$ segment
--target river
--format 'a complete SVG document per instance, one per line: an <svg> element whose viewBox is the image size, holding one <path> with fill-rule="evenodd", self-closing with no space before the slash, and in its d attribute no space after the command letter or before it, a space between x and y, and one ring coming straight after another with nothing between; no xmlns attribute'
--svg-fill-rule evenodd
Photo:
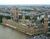
<svg viewBox="0 0 50 39"><path fill-rule="evenodd" d="M44 39L48 39L48 37L41 35L43 37L38 36L34 36L33 38L33 36L29 36L20 32L17 31L11 28L1 25L0 26L0 39ZM47 38L45 38L45 37L46 37ZM50 38L49 37L49 39L50 39Z"/></svg>
<svg viewBox="0 0 50 39"><path fill-rule="evenodd" d="M0 25L0 39L26 39L27 37L28 36L15 30L8 27L6 27L2 25Z"/></svg>

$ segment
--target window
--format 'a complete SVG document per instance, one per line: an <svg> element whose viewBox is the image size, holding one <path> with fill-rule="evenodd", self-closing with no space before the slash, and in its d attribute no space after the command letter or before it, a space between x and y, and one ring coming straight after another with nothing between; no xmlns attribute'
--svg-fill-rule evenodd
<svg viewBox="0 0 50 39"><path fill-rule="evenodd" d="M48 23L48 26L50 26L50 23Z"/></svg>
<svg viewBox="0 0 50 39"><path fill-rule="evenodd" d="M22 19L22 15L19 15L19 19Z"/></svg>
<svg viewBox="0 0 50 39"><path fill-rule="evenodd" d="M48 18L48 21L50 21L50 18Z"/></svg>
<svg viewBox="0 0 50 39"><path fill-rule="evenodd" d="M47 30L50 31L50 28Z"/></svg>

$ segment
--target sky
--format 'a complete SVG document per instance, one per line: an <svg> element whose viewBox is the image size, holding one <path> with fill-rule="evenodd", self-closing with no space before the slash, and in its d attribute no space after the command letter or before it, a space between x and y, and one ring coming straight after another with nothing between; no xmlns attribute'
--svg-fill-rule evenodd
<svg viewBox="0 0 50 39"><path fill-rule="evenodd" d="M41 4L39 5L44 4L49 4L50 6L50 0L0 0L0 5L19 5L30 4Z"/></svg>

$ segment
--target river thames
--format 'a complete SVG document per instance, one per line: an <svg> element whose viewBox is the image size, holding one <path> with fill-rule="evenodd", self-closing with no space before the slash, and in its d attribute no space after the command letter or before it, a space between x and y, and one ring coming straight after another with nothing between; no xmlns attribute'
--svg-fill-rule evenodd
<svg viewBox="0 0 50 39"><path fill-rule="evenodd" d="M1 25L0 26L0 39L49 39L48 38L48 37L41 35L43 37L40 38L40 36L34 36L36 37L26 35L26 34L19 32L11 28ZM50 39L50 36L49 38Z"/></svg>

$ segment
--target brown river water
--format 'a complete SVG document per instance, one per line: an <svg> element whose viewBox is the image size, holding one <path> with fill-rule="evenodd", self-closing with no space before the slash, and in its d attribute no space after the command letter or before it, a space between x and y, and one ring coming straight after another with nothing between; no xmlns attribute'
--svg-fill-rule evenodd
<svg viewBox="0 0 50 39"><path fill-rule="evenodd" d="M0 25L0 39L26 39L27 37L28 36L15 30L8 27L6 27L2 25Z"/></svg>
<svg viewBox="0 0 50 39"><path fill-rule="evenodd" d="M1 25L0 26L0 39L48 39L48 37L41 35L43 37L38 36L34 36L33 38L33 36L29 36L25 34L20 32L8 27ZM50 39L50 38L49 37L49 39Z"/></svg>

